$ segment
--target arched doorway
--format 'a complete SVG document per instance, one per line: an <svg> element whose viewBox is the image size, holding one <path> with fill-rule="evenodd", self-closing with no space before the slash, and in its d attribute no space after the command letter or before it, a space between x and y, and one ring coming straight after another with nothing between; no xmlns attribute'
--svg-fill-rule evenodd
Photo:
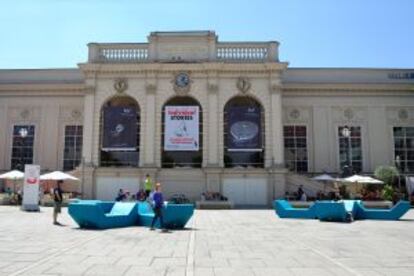
<svg viewBox="0 0 414 276"><path fill-rule="evenodd" d="M101 107L100 126L100 166L107 167L136 167L139 165L140 125L140 109L138 103L131 96L118 96L110 99Z"/></svg>
<svg viewBox="0 0 414 276"><path fill-rule="evenodd" d="M162 136L161 159L163 168L184 167L189 167L200 168L202 165L203 135L203 123L202 108L198 101L189 96L179 96L171 99L164 104L162 111Z"/></svg>
<svg viewBox="0 0 414 276"><path fill-rule="evenodd" d="M224 107L224 163L226 168L237 167L245 167L264 168L264 141L265 137L264 116L264 111L261 104L251 97L245 96L238 96L229 100Z"/></svg>

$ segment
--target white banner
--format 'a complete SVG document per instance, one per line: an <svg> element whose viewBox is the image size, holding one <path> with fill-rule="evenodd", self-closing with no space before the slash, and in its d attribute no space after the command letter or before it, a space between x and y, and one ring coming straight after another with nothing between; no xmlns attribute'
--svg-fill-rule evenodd
<svg viewBox="0 0 414 276"><path fill-rule="evenodd" d="M165 106L165 122L164 145L164 151L199 151L199 106Z"/></svg>
<svg viewBox="0 0 414 276"><path fill-rule="evenodd" d="M39 203L39 194L40 172L40 165L25 165L25 170L23 192L23 196L22 209L29 211L39 211L38 201Z"/></svg>

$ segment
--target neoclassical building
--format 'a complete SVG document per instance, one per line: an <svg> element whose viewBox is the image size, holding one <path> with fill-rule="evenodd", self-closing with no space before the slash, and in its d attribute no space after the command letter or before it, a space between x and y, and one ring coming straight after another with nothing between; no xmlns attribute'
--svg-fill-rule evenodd
<svg viewBox="0 0 414 276"><path fill-rule="evenodd" d="M185 32L154 32L149 35L147 43L89 43L88 61L70 69L0 70L0 171L7 171L30 163L39 164L43 171L60 170L74 171L83 180L80 189L85 198L112 199L120 187L135 193L147 174L162 182L167 195L181 193L195 200L205 191L221 192L239 205L268 205L272 200L297 187L298 183L307 183L307 189L318 189L317 184L307 180L303 175L323 172L342 173L345 169L353 172L372 173L377 166L397 164L402 172L409 173L414 171L414 70L394 69L290 68L287 62L279 61L278 42L221 42L213 31L189 31Z"/></svg>

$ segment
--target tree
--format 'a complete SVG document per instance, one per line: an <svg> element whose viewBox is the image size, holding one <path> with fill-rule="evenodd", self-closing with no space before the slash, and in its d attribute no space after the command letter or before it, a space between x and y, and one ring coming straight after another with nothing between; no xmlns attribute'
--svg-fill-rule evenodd
<svg viewBox="0 0 414 276"><path fill-rule="evenodd" d="M377 167L374 173L375 177L379 179L384 182L385 185L389 185L392 186L399 175L399 174L398 170L394 167L390 166L381 166Z"/></svg>

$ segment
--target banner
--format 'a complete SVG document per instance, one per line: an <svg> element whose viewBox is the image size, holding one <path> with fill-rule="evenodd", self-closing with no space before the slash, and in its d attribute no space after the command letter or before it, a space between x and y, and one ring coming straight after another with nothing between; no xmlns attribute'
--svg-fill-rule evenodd
<svg viewBox="0 0 414 276"><path fill-rule="evenodd" d="M228 110L228 130L227 141L228 151L238 151L242 152L255 151L262 151L261 123L261 112L259 107L230 107Z"/></svg>
<svg viewBox="0 0 414 276"><path fill-rule="evenodd" d="M199 151L199 106L165 106L165 121L164 144L164 151Z"/></svg>
<svg viewBox="0 0 414 276"><path fill-rule="evenodd" d="M25 165L24 179L23 188L23 194L22 209L28 211L39 211L39 194L40 172L40 165Z"/></svg>
<svg viewBox="0 0 414 276"><path fill-rule="evenodd" d="M137 146L137 110L133 107L104 107L103 137L102 150L105 151L135 151Z"/></svg>

